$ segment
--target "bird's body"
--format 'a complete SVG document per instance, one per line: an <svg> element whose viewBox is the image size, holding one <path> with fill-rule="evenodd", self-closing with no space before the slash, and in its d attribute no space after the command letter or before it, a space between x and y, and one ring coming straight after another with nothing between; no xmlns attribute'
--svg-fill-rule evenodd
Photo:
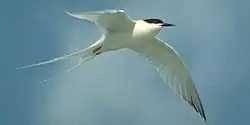
<svg viewBox="0 0 250 125"><path fill-rule="evenodd" d="M112 30L112 29L104 31L104 33L101 38L97 42L92 45L94 45L102 47L98 52L104 53L103 52L113 51L125 48L129 48L139 44L145 43L153 38L161 31L162 27L158 26L153 26L149 25L145 22L141 20L135 20L137 21L131 20L130 19L131 26L125 30Z"/></svg>
<svg viewBox="0 0 250 125"><path fill-rule="evenodd" d="M163 22L162 20L156 19L133 20L122 10L108 10L106 11L101 11L89 12L77 13L73 14L66 11L69 15L79 19L85 19L94 22L103 32L102 37L90 46L77 52L47 61L35 64L22 67L20 68L25 68L37 66L55 62L61 60L72 58L78 58L79 62L74 68L80 64L86 61L95 57L100 54L111 51L114 51L126 48L131 50L146 58L157 70L165 82L169 84L170 88L180 97L187 102L206 120L205 114L200 98L186 67L181 59L179 54L171 46L157 38L157 34L161 31L163 27L174 26L174 25Z"/></svg>

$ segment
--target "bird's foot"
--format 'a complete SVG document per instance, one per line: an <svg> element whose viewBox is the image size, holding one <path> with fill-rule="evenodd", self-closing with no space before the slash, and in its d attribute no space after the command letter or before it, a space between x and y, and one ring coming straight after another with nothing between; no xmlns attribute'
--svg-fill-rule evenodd
<svg viewBox="0 0 250 125"><path fill-rule="evenodd" d="M102 53L102 52L99 51L103 48L102 47L101 45L100 47L98 47L92 51L95 55L98 55Z"/></svg>
<svg viewBox="0 0 250 125"><path fill-rule="evenodd" d="M101 52L100 52L96 53L94 54L97 55L101 54Z"/></svg>

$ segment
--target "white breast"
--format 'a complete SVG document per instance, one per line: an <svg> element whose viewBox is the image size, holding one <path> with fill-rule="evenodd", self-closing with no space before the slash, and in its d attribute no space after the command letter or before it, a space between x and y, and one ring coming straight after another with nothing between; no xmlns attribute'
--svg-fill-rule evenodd
<svg viewBox="0 0 250 125"><path fill-rule="evenodd" d="M149 24L144 21L140 20L139 20L137 21L136 22L135 27L133 32L133 36L135 37L144 38L148 37L152 37L156 36L161 30L163 28L159 26L154 24Z"/></svg>
<svg viewBox="0 0 250 125"><path fill-rule="evenodd" d="M132 46L137 43L144 42L145 42L145 40L153 38L160 32L162 28L160 26L153 24L149 24L143 21L139 20L140 21L136 21L136 23L134 27L131 31L121 32L116 32L110 33L106 32L104 41L105 43L104 47L109 51L116 50L123 48L127 48L132 45Z"/></svg>
<svg viewBox="0 0 250 125"><path fill-rule="evenodd" d="M105 38L105 42L104 40L106 48L107 49L110 51L113 50L117 50L122 48L126 48L132 39L132 32L117 32L119 33L114 33L106 35Z"/></svg>

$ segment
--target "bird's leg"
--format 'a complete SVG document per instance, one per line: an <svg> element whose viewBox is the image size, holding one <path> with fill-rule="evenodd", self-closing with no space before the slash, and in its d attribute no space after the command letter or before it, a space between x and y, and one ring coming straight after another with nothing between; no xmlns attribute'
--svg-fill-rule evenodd
<svg viewBox="0 0 250 125"><path fill-rule="evenodd" d="M97 52L97 53L94 54L97 55L101 54L101 52Z"/></svg>
<svg viewBox="0 0 250 125"><path fill-rule="evenodd" d="M98 47L92 51L95 55L98 55L102 53L103 52L98 51L102 49L102 46L101 46L99 47Z"/></svg>

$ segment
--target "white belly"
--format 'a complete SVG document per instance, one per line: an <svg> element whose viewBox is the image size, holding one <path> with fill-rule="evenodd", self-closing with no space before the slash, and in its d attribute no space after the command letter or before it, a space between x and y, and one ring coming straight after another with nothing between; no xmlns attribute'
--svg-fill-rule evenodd
<svg viewBox="0 0 250 125"><path fill-rule="evenodd" d="M114 50L123 49L121 48L126 48L131 41L132 35L131 35L128 33L116 33L108 35L105 37L104 44L105 42L104 47L104 48L110 51Z"/></svg>
<svg viewBox="0 0 250 125"><path fill-rule="evenodd" d="M132 46L138 43L143 42L148 39L154 38L153 37L157 34L158 34L161 29L162 28L151 28L150 30L145 28L141 28L140 26L135 26L133 30L130 32L119 32L106 34L106 36L104 40L105 45L104 46L105 49L109 51L117 50L120 49L125 48L129 48L129 46Z"/></svg>

